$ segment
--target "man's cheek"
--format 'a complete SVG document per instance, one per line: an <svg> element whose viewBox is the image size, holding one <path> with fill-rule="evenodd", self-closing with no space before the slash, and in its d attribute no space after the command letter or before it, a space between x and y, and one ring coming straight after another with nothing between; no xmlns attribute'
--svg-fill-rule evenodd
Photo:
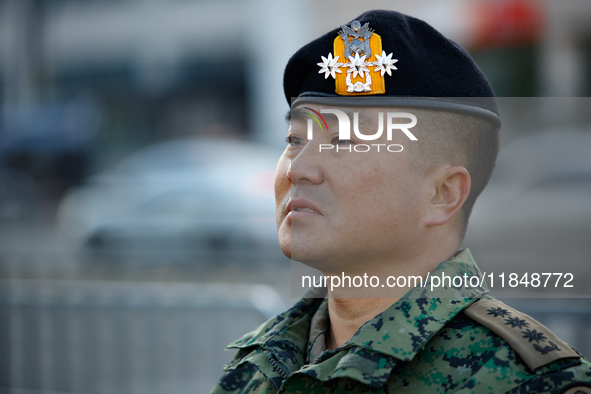
<svg viewBox="0 0 591 394"><path fill-rule="evenodd" d="M276 203L278 205L283 201L285 194L289 192L290 182L287 180L276 176L275 178L275 182L274 186Z"/></svg>
<svg viewBox="0 0 591 394"><path fill-rule="evenodd" d="M291 161L288 156L284 153L279 160L278 164L276 168L274 184L275 195L276 201L277 206L279 206L285 197L285 194L289 192L291 183L288 177L288 173L289 167Z"/></svg>
<svg viewBox="0 0 591 394"><path fill-rule="evenodd" d="M357 170L358 174L356 178L359 180L359 186L364 188L365 190L372 189L372 190L385 188L388 184L388 178L385 174L384 168L378 163L371 166L367 167L362 171Z"/></svg>

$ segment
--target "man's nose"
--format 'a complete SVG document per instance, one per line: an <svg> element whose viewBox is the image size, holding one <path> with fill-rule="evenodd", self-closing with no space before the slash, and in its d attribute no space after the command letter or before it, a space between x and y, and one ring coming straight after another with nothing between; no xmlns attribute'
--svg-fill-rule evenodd
<svg viewBox="0 0 591 394"><path fill-rule="evenodd" d="M324 182L323 172L319 155L319 152L313 152L313 146L308 146L296 156L291 159L287 172L287 176L290 180L292 184L305 183L318 184Z"/></svg>

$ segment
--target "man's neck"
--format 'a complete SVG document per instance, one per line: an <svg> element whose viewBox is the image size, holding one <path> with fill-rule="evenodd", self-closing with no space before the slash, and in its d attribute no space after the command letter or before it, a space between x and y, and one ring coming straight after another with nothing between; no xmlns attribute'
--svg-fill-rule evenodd
<svg viewBox="0 0 591 394"><path fill-rule="evenodd" d="M388 298L329 298L328 302L330 321L330 328L326 340L326 349L335 350L349 340L362 325L390 307L398 299Z"/></svg>
<svg viewBox="0 0 591 394"><path fill-rule="evenodd" d="M340 289L336 291L329 291L328 308L330 323L330 327L326 341L326 348L332 350L336 349L346 343L364 323L372 319L387 309L406 294L412 287L402 287L382 288L381 286L375 289L357 288L360 293L353 293L348 290ZM373 271L380 276L380 282L388 275L396 277L403 276L419 276L426 278L427 272L431 272L443 261L447 261L453 254L449 249L416 261L398 266L393 265L384 270L376 269L378 265L373 265ZM383 296L389 298L364 298L372 297L372 293L378 297ZM353 294L359 294L358 298L352 298ZM346 297L339 297L339 294L346 295ZM361 273L351 273L355 275Z"/></svg>

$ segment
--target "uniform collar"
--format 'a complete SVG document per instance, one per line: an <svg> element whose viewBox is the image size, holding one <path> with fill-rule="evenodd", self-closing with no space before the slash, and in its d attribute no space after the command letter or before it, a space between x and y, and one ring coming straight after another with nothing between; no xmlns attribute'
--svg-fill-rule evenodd
<svg viewBox="0 0 591 394"><path fill-rule="evenodd" d="M429 276L423 287L415 287L385 311L363 325L343 347L356 346L375 352L390 356L402 361L410 361L435 334L439 331L455 316L474 301L488 292L487 284L482 280L474 288L464 281L465 276L468 280L472 277L483 278L468 248L456 253L451 260L441 263ZM433 277L452 279L457 276L462 277L462 284L456 287L447 285L449 280L445 279L445 286L434 287L439 281ZM431 292L431 284L435 285Z"/></svg>
<svg viewBox="0 0 591 394"><path fill-rule="evenodd" d="M328 313L328 298L324 298L324 299L313 316L310 325L309 336L308 343L306 347L306 363L315 363L318 358L326 349L326 341L328 330L330 326L330 321Z"/></svg>
<svg viewBox="0 0 591 394"><path fill-rule="evenodd" d="M382 313L362 325L349 341L334 352L327 352L316 360L316 364L304 366L309 335L313 318L323 300L324 289L315 289L308 293L289 310L264 324L257 329L229 345L228 348L249 349L258 349L248 357L236 357L225 369L232 369L251 358L259 356L260 348L270 352L285 371L310 374L322 381L340 377L348 377L377 388L385 382L398 361L408 362L414 358L430 339L461 311L477 299L487 293L488 289L484 280L475 287L466 286L463 279L461 286L439 286L430 291L434 276L441 278L460 276L469 278L475 276L482 279L482 274L476 265L469 250L465 249L457 253L448 261L442 263L433 271L423 287L416 287ZM268 376L275 376L271 370Z"/></svg>
<svg viewBox="0 0 591 394"><path fill-rule="evenodd" d="M271 353L276 360L288 371L298 370L305 362L305 348L308 342L310 323L311 319L326 295L326 288L310 289L291 309L271 319L253 331L228 345L228 349L236 349L261 348ZM227 370L232 369L248 359L240 359L240 351L235 358L224 368Z"/></svg>

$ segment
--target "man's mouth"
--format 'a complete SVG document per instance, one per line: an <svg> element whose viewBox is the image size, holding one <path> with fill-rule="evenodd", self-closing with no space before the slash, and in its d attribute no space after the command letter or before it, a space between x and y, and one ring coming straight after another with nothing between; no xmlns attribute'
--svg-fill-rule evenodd
<svg viewBox="0 0 591 394"><path fill-rule="evenodd" d="M294 211L298 211L309 212L318 214L319 212L316 211L309 208L295 208Z"/></svg>
<svg viewBox="0 0 591 394"><path fill-rule="evenodd" d="M310 202L302 199L297 199L290 201L287 205L287 215L291 212L305 212L314 214L318 215L322 215L322 214L315 205Z"/></svg>

